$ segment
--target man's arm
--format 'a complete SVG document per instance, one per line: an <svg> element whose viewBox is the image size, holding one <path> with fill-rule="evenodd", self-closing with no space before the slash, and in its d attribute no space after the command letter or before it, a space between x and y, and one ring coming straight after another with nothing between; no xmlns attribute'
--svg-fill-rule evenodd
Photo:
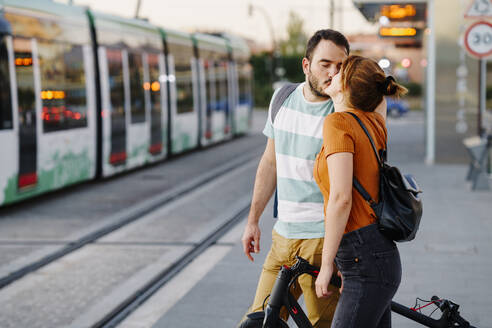
<svg viewBox="0 0 492 328"><path fill-rule="evenodd" d="M272 195L276 187L276 164L274 140L269 138L264 152L259 163L255 180L252 200L247 224L246 224L242 239L243 249L246 256L252 261L254 260L250 253L258 253L260 250L260 240L261 232L259 226L260 217Z"/></svg>

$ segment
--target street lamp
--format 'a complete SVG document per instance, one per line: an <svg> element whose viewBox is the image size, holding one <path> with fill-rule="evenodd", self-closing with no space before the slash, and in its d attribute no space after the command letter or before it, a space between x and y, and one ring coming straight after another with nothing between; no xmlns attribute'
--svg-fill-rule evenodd
<svg viewBox="0 0 492 328"><path fill-rule="evenodd" d="M254 6L250 3L248 6L248 12L250 17L254 15L253 14L254 9L258 10L264 17L267 23L271 35L272 49L272 53L275 54L276 50L276 43L275 39L274 30L270 17L266 11L261 7L257 6Z"/></svg>
<svg viewBox="0 0 492 328"><path fill-rule="evenodd" d="M270 77L272 84L275 80L275 75L277 74L276 70L278 53L277 52L274 30L270 17L266 11L261 7L257 6L254 6L250 3L248 6L248 10L249 16L252 16L255 8L263 15L268 25L271 36L272 48L271 55Z"/></svg>

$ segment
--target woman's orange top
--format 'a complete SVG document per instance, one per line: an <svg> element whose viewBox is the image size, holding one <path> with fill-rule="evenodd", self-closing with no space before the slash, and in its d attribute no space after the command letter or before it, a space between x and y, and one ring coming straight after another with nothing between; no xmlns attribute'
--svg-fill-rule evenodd
<svg viewBox="0 0 492 328"><path fill-rule="evenodd" d="M330 183L326 158L332 154L342 152L353 153L353 169L354 175L374 200L378 201L379 187L379 173L377 161L369 140L357 121L349 113L337 112L327 116L324 122L323 131L323 145L320 152L317 156L314 167L314 177L324 197L325 217L330 191ZM352 188L352 206L346 227L345 233L364 227L376 221L373 210L356 189ZM377 150L383 149L386 143L387 135L384 119L380 114L373 112L366 112L359 110L349 110L359 117L366 127L374 141Z"/></svg>

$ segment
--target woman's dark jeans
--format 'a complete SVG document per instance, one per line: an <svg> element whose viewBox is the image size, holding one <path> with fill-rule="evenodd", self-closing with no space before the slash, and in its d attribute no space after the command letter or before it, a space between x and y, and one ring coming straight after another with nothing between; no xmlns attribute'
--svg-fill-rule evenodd
<svg viewBox="0 0 492 328"><path fill-rule="evenodd" d="M398 250L395 243L382 235L374 223L365 227L345 234L342 239L335 260L336 265L343 277L343 290L339 300L331 327L340 328L354 328L391 327L391 301L398 288L401 278L401 264Z"/></svg>

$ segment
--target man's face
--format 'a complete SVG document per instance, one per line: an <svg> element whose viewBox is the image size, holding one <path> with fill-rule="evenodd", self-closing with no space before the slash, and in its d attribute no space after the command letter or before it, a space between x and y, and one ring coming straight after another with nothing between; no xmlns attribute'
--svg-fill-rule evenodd
<svg viewBox="0 0 492 328"><path fill-rule="evenodd" d="M328 98L329 96L324 91L331 83L332 79L338 72L344 59L347 58L346 49L342 46L338 46L330 40L321 40L312 53L311 60L303 59L303 69L308 81L311 90L313 94L319 97Z"/></svg>

